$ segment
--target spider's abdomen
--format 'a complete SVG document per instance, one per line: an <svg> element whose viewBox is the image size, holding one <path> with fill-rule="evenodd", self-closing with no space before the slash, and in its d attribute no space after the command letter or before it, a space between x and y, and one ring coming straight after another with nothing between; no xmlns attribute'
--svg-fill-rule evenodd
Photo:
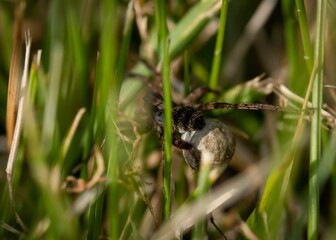
<svg viewBox="0 0 336 240"><path fill-rule="evenodd" d="M226 168L234 153L235 149L235 138L230 128L224 123L216 119L205 119L206 125L202 130L191 132L187 132L182 135L182 140L192 145L194 148L186 149L182 149L186 161L191 168L195 170L199 170L202 161L208 161L209 164L211 164L212 168L222 171Z"/></svg>
<svg viewBox="0 0 336 240"><path fill-rule="evenodd" d="M203 113L190 106L175 106L173 109L173 117L174 125L180 133L186 132L199 130L203 129L205 125L205 121Z"/></svg>

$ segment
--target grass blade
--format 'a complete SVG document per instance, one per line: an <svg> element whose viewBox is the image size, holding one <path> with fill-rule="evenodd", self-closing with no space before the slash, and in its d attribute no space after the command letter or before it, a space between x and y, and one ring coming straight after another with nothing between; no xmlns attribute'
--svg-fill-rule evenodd
<svg viewBox="0 0 336 240"><path fill-rule="evenodd" d="M173 59L185 50L192 40L198 35L208 22L219 10L221 5L219 0L210 0L206 1L202 1L195 5L188 13L184 18L180 20L178 24L172 31L170 35L171 39L170 48L169 53L170 51L170 57Z"/></svg>
<svg viewBox="0 0 336 240"><path fill-rule="evenodd" d="M309 30L306 12L304 2L303 0L296 0L295 2L296 4L298 20L299 21L301 36L304 50L305 54L304 59L306 60L306 64L309 75L310 74L313 68L314 60L312 44L310 38Z"/></svg>
<svg viewBox="0 0 336 240"><path fill-rule="evenodd" d="M164 104L164 152L163 181L163 190L164 194L163 213L164 219L169 219L171 212L171 176L172 156L171 152L172 140L172 108L170 78L170 67L169 46L168 31L166 23L166 7L161 0L158 0L155 2L156 6L156 16L158 32L158 36L160 49L160 56L162 59L163 64L162 71L163 86Z"/></svg>
<svg viewBox="0 0 336 240"><path fill-rule="evenodd" d="M313 240L318 238L318 227L319 205L319 193L318 170L321 156L322 126L321 117L323 89L324 47L325 21L326 15L326 8L327 2L322 0L317 1L317 13L316 17L317 29L315 43L315 63L317 67L317 71L313 86L312 97L312 103L315 110L312 117L311 133L310 152L309 175L309 187L308 210L308 239Z"/></svg>
<svg viewBox="0 0 336 240"><path fill-rule="evenodd" d="M211 89L216 89L217 87L218 78L220 69L222 55L222 51L224 42L224 40L226 25L227 16L228 2L227 0L223 0L221 5L220 18L219 29L217 35L216 44L213 56L213 60L210 78L208 83L208 87Z"/></svg>

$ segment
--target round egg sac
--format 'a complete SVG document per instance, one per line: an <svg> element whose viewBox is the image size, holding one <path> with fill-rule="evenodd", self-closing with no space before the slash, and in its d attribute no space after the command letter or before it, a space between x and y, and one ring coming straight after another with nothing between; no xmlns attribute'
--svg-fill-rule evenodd
<svg viewBox="0 0 336 240"><path fill-rule="evenodd" d="M190 151L186 150L182 150L187 163L192 169L197 170L199 169L201 161L208 161L208 163L212 165L212 168L219 168L224 169L226 168L234 153L235 149L235 138L229 126L228 126L223 122L217 119L205 119L205 126L200 130L182 133L182 139L187 142L191 143L200 152L197 156Z"/></svg>

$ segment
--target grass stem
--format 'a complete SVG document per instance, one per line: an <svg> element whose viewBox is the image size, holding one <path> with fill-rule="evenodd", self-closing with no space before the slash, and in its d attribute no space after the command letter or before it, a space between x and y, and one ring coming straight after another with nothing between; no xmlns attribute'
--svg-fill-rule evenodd
<svg viewBox="0 0 336 240"><path fill-rule="evenodd" d="M317 3L316 27L317 26L315 45L315 61L317 68L317 73L313 84L312 99L312 103L315 110L313 114L311 128L310 152L309 175L309 186L308 209L308 227L307 232L308 239L313 240L318 239L318 227L319 205L319 191L318 172L318 168L321 156L321 144L322 136L321 132L322 128L321 117L323 89L323 84L324 44L324 40L326 12L326 1L320 0Z"/></svg>
<svg viewBox="0 0 336 240"><path fill-rule="evenodd" d="M166 23L166 6L163 1L158 0L155 2L156 6L156 15L158 32L158 36L160 49L160 53L162 60L163 65L162 68L163 90L164 102L164 154L163 179L163 193L164 195L163 212L164 219L169 219L171 212L171 176L172 156L171 152L172 142L172 108L170 78L170 67L169 46L168 31Z"/></svg>
<svg viewBox="0 0 336 240"><path fill-rule="evenodd" d="M227 16L228 2L227 0L222 0L222 2L220 14L220 19L217 36L216 40L216 44L213 57L213 61L212 65L210 78L208 83L208 87L211 89L216 89L217 87L220 68L222 56L222 52L224 40L226 25Z"/></svg>

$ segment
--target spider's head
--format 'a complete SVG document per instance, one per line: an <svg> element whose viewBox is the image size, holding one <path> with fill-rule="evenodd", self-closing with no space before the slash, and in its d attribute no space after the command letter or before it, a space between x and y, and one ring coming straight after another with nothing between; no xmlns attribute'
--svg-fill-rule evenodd
<svg viewBox="0 0 336 240"><path fill-rule="evenodd" d="M174 125L177 130L181 133L195 131L203 129L205 125L205 119L203 113L190 106L177 106L173 108L173 115Z"/></svg>

